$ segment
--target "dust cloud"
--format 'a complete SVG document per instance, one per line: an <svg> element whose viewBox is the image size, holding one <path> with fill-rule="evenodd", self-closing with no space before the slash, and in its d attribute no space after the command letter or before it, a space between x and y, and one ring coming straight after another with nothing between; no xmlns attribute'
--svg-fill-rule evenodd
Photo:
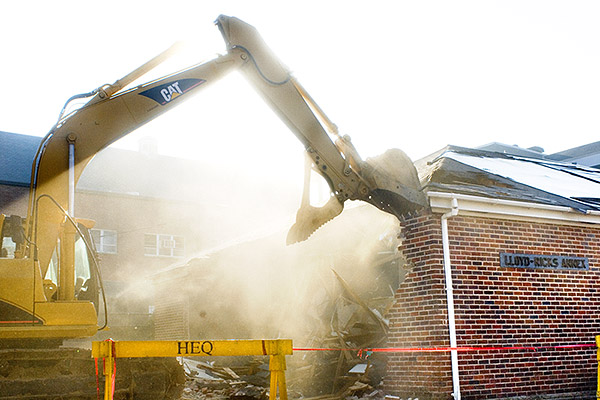
<svg viewBox="0 0 600 400"><path fill-rule="evenodd" d="M156 296L157 306L156 324L160 324L160 299L174 294L181 299L181 307L187 311L187 332L180 332L191 338L216 339L243 339L292 338L297 345L304 345L335 330L332 324L333 307L341 300L341 285L333 271L343 278L358 296L368 298L392 296L398 284L399 268L396 239L398 224L394 218L369 206L359 206L345 211L318 231L307 241L291 246L285 246L286 228L262 237L243 241L216 250L202 253L180 266L158 275Z"/></svg>
<svg viewBox="0 0 600 400"><path fill-rule="evenodd" d="M77 214L96 220L98 229L112 229L118 232L119 254L101 254L103 275L111 294L109 300L109 325L114 327L106 334L118 340L145 339L236 339L291 338L299 346L335 331L334 310L343 300L341 285L334 270L360 298L392 297L401 275L403 264L397 251L399 223L395 218L367 204L348 202L342 214L315 232L309 240L290 246L285 245L287 232L293 223L301 197L304 158L301 153L291 166L278 166L277 173L287 175L286 180L262 170L260 176L251 168L245 170L226 165L207 164L148 153L112 149L98 155L86 170L79 184ZM144 254L144 240L148 234L170 234L185 239L185 257L167 257ZM150 317L152 326L146 322L132 323L138 315ZM107 195L108 188L123 195Z"/></svg>
<svg viewBox="0 0 600 400"><path fill-rule="evenodd" d="M162 156L152 152L135 152L118 149L109 149L98 154L84 172L77 187L75 215L97 221L95 229L116 234L117 245L113 252L100 248L102 274L108 299L108 331L99 332L92 340L203 339L256 339L291 338L296 347L319 346L334 338L336 348L341 340L362 338L362 332L350 332L353 320L362 311L352 297L361 299L384 320L386 309L403 275L403 261L397 250L399 224L396 218L367 204L347 202L343 213L319 229L306 241L289 246L285 245L288 229L292 226L301 197L304 158L300 153L297 162L258 174L255 169L213 164ZM87 338L80 345L87 346L91 338ZM331 370L328 361L321 364ZM100 324L105 321L101 311Z"/></svg>

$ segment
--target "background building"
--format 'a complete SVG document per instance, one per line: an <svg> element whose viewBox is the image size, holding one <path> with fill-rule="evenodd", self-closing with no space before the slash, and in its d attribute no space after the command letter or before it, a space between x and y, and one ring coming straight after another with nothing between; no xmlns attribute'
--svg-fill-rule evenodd
<svg viewBox="0 0 600 400"><path fill-rule="evenodd" d="M193 256L198 252L220 246L274 225L279 226L292 223L300 195L298 189L301 185L286 181L268 182L253 174L252 165L243 171L230 171L226 165L208 165L199 161L163 156L157 153L155 144L149 139L141 143L139 151L108 148L99 153L86 168L77 185L74 215L95 220L92 233L101 261L102 274L108 297L110 331L100 334L118 339L153 337L154 292L149 278L159 270ZM9 133L0 132L0 213L26 216L32 162L42 138ZM275 197L273 185L278 189Z"/></svg>

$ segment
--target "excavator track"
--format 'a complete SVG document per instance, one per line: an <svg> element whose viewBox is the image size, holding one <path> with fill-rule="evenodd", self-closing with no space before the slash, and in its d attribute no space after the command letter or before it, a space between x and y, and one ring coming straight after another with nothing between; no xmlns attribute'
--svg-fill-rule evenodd
<svg viewBox="0 0 600 400"><path fill-rule="evenodd" d="M102 360L98 360L98 376L96 372L96 364L89 349L59 348L57 349L0 349L0 400L35 400L39 399L66 400L96 400L104 397L104 378L102 374ZM170 400L179 398L185 381L185 377L182 366L173 358L116 359L116 379L114 399L154 400L159 399Z"/></svg>

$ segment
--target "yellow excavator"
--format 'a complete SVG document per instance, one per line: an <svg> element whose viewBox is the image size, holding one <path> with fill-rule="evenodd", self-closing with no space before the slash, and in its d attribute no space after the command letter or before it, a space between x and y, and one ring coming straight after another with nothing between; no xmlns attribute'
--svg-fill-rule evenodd
<svg viewBox="0 0 600 400"><path fill-rule="evenodd" d="M341 136L334 125L290 72L273 54L253 27L236 18L222 15L215 21L227 44L227 52L210 61L131 88L126 87L170 56L171 50L163 53L111 85L104 85L89 93L71 98L90 98L83 106L66 115L63 110L57 123L42 140L32 166L27 217L0 215L0 242L9 237L17 249L8 257L6 250L0 256L0 349L0 389L0 399L11 398L11 391L20 390L11 377L14 368L6 367L8 358L28 357L25 352L15 357L16 349L26 347L47 348L69 338L89 337L106 327L106 303L103 297L101 273L89 232L94 222L73 215L75 186L84 168L99 151L149 121L164 113L232 71L241 71L261 96L303 144L315 170L327 180L332 196L322 208L309 205L306 183L301 206L287 239L290 244L307 239L320 226L341 213L345 200L362 200L398 217L428 209L428 202L421 191L415 168L409 158L399 150L390 150L381 156L363 161L347 136ZM99 324L98 311L104 305L104 322ZM156 393L149 393L148 398L162 398Z"/></svg>

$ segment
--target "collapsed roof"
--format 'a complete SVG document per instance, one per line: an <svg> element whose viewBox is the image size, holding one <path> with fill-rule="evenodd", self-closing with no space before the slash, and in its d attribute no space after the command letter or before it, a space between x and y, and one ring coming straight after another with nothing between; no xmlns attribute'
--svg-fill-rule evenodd
<svg viewBox="0 0 600 400"><path fill-rule="evenodd" d="M592 210L600 210L600 169L544 159L525 157L490 151L472 149L453 146L448 146L438 152L415 162L422 185L427 192L448 192L494 198L570 207L581 212Z"/></svg>

